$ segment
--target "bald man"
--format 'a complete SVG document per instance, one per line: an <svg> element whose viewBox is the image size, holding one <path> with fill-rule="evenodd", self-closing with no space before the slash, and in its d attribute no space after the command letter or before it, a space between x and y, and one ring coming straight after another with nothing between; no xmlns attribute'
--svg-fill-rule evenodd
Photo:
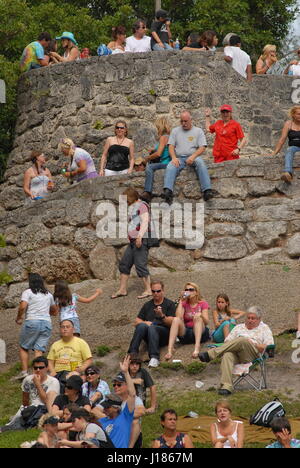
<svg viewBox="0 0 300 468"><path fill-rule="evenodd" d="M180 121L181 125L173 129L168 142L170 155L172 160L168 165L165 173L164 186L164 198L168 204L172 204L174 187L177 177L182 170L187 167L193 167L197 174L200 184L200 188L203 193L203 198L205 202L214 197L211 188L211 183L207 168L201 156L205 152L207 145L206 138L202 129L197 127L193 126L192 118L190 112L184 111L181 115Z"/></svg>

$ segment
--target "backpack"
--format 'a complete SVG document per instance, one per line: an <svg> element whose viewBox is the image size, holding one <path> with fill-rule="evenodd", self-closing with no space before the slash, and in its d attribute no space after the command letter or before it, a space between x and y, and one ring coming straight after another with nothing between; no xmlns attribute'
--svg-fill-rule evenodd
<svg viewBox="0 0 300 468"><path fill-rule="evenodd" d="M43 415L47 414L47 410L46 406L42 405L38 405L40 406L31 406L24 408L24 409L21 414L21 424L22 426L25 430L37 427L40 419Z"/></svg>
<svg viewBox="0 0 300 468"><path fill-rule="evenodd" d="M286 413L281 402L276 398L275 400L265 405L253 415L250 418L250 425L256 425L269 428L271 423L273 419L285 416Z"/></svg>

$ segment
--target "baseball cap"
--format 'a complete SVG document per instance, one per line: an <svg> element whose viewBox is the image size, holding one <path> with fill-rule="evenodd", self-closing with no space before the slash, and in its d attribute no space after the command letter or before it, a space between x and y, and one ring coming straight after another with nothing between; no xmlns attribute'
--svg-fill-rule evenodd
<svg viewBox="0 0 300 468"><path fill-rule="evenodd" d="M224 104L226 105L222 105L220 108L220 111L227 111L232 112L233 110L232 106L228 105Z"/></svg>
<svg viewBox="0 0 300 468"><path fill-rule="evenodd" d="M161 17L162 18L163 18L167 19L168 17L168 12L165 10L161 9L156 12L156 17L157 19Z"/></svg>
<svg viewBox="0 0 300 468"><path fill-rule="evenodd" d="M118 382L125 383L126 381L126 380L125 376L123 372L120 372L113 380L114 382Z"/></svg>
<svg viewBox="0 0 300 468"><path fill-rule="evenodd" d="M115 394L108 394L105 399L101 404L104 410L105 409L112 407L119 407L121 406L123 402L121 398L117 395Z"/></svg>

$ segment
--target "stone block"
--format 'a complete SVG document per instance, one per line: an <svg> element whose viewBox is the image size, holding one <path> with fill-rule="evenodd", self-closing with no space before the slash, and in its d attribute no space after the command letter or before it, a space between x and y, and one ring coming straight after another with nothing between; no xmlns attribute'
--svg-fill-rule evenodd
<svg viewBox="0 0 300 468"><path fill-rule="evenodd" d="M233 237L225 237L223 238L217 238L210 240L206 242L203 257L208 259L215 260L236 260L242 258L246 256L248 252L245 243L241 240L237 238Z"/></svg>
<svg viewBox="0 0 300 468"><path fill-rule="evenodd" d="M286 222L282 222L270 222L250 223L248 226L248 230L252 237L256 245L263 248L268 248L276 246L281 237L282 236L287 233L287 228L288 226Z"/></svg>
<svg viewBox="0 0 300 468"><path fill-rule="evenodd" d="M300 233L298 233L294 235L288 240L287 247L286 249L289 256L289 257L294 258L300 257Z"/></svg>
<svg viewBox="0 0 300 468"><path fill-rule="evenodd" d="M89 259L89 266L95 278L102 280L111 280L115 279L116 275L116 256L114 248L105 246L101 241L98 241L98 245L90 252Z"/></svg>

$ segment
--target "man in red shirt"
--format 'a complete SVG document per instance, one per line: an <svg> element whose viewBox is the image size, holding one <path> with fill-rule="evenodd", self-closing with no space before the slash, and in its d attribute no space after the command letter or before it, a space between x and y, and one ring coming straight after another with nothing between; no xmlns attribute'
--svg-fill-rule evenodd
<svg viewBox="0 0 300 468"><path fill-rule="evenodd" d="M239 123L232 119L233 108L229 105L224 105L220 107L221 116L221 120L219 120L213 124L211 122L211 117L212 113L210 108L206 109L205 113L206 121L206 130L211 133L216 133L216 136L213 150L214 162L218 163L239 158L241 149L246 145L246 139L241 126ZM239 146L238 144L240 139L241 141Z"/></svg>

